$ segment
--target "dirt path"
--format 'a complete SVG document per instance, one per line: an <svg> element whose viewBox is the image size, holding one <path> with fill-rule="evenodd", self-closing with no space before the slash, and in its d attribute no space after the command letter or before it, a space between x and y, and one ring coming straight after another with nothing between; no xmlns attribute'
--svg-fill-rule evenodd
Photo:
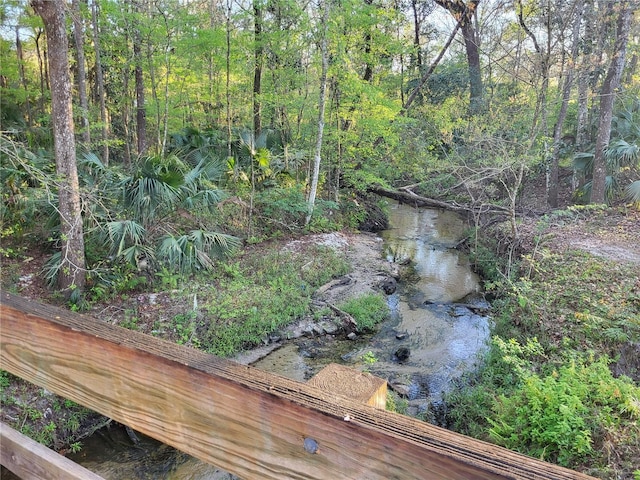
<svg viewBox="0 0 640 480"><path fill-rule="evenodd" d="M576 209L572 215L564 216L557 216L549 215L550 219L546 223L538 219L526 221L520 229L524 249L533 253L540 244L552 250L563 251L570 249L582 250L592 255L616 262L640 265L640 211L620 208L612 208L607 210L593 211Z"/></svg>

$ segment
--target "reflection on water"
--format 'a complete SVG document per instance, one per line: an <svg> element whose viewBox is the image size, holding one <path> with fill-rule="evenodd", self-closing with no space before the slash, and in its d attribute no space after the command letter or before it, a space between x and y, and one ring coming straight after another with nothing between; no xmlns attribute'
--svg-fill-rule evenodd
<svg viewBox="0 0 640 480"><path fill-rule="evenodd" d="M479 278L470 268L467 258L454 248L463 236L464 223L455 213L435 210L415 209L406 205L394 205L390 212L390 228L382 234L388 259L402 263L409 263L415 272L409 285L403 285L387 299L393 315L375 335L354 342L342 339L322 341L302 339L271 354L255 365L261 369L302 381L307 379L328 363L335 362L361 367L363 355L374 356L377 362L365 366L369 371L390 381L402 383L413 392L412 399L422 403L419 409L425 409L441 400L442 393L450 389L453 381L472 368L479 352L485 348L489 333L489 318L475 313L468 306L489 307L479 294ZM403 347L410 355L400 363L395 353Z"/></svg>
<svg viewBox="0 0 640 480"><path fill-rule="evenodd" d="M381 330L372 340L373 353L380 359L372 369L380 375L387 378L403 376L419 388L426 399L432 402L440 400L442 393L450 388L453 380L459 377L473 366L479 352L485 348L489 333L489 317L477 315L467 308L453 306L452 302L462 302L484 307L488 306L479 296L473 297L479 290L479 278L470 268L467 258L454 248L463 235L464 225L461 219L452 212L412 208L406 205L397 205L392 208L390 216L390 229L382 233L388 252L403 252L415 269L416 277L413 283L404 287L390 298L389 305L395 313L395 320L383 326ZM400 365L393 359L393 353L403 346L411 352L408 359Z"/></svg>
<svg viewBox="0 0 640 480"><path fill-rule="evenodd" d="M215 467L200 461L175 449L143 435L136 433L139 442L135 445L123 427L118 425L114 425L107 429L104 429L83 442L83 449L77 454L69 455L70 459L108 480L232 480L236 477Z"/></svg>
<svg viewBox="0 0 640 480"><path fill-rule="evenodd" d="M424 295L424 300L435 302L450 302L457 301L479 289L479 278L470 270L467 258L454 248L463 236L464 224L456 214L452 212L424 209L415 209L406 205L396 205L391 209L390 220L391 228L382 233L389 259L401 260L405 258L412 261L419 279L413 287Z"/></svg>

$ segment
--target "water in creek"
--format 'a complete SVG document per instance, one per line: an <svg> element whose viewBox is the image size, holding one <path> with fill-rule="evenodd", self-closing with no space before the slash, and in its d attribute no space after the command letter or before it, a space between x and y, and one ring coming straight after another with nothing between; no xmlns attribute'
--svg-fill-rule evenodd
<svg viewBox="0 0 640 480"><path fill-rule="evenodd" d="M411 280L387 299L393 316L375 335L350 340L329 336L319 338L301 338L275 351L254 365L259 368L298 380L304 381L328 364L333 362L366 368L372 373L388 379L393 388L407 395L412 414L428 414L439 401L442 395L463 372L471 368L478 353L485 347L489 332L489 318L475 313L488 307L477 293L479 287L478 278L470 269L466 258L454 248L462 235L464 225L457 215L447 212L395 205L390 212L390 229L382 233L387 259L409 263L413 272ZM107 479L228 480L236 477L145 437L141 437L141 443L134 447L124 431L115 427L109 432L95 435L73 459Z"/></svg>
<svg viewBox="0 0 640 480"><path fill-rule="evenodd" d="M392 315L376 334L353 341L331 337L320 339L303 338L280 349L254 364L258 368L304 382L328 363L336 362L360 368L364 366L372 373L388 380L391 386L408 397L411 406L409 413L420 414L439 404L443 393L450 388L454 380L472 367L479 352L485 348L489 333L489 317L475 312L486 312L489 306L479 293L479 278L470 268L467 258L455 248L463 235L464 223L455 213L428 209L415 209L409 206L395 204L390 211L390 228L382 233L387 260L410 264L412 274L388 300Z"/></svg>

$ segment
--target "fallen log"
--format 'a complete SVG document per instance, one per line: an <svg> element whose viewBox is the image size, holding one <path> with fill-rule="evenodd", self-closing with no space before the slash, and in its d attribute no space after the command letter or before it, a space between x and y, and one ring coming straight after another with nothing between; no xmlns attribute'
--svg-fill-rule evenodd
<svg viewBox="0 0 640 480"><path fill-rule="evenodd" d="M511 215L510 209L499 205L485 204L474 206L460 204L456 202L448 202L421 196L412 191L411 188L416 186L403 187L398 190L390 190L377 185L370 185L367 190L372 193L399 201L399 202L419 207L435 208L464 213L480 213L485 214L490 213L496 215Z"/></svg>

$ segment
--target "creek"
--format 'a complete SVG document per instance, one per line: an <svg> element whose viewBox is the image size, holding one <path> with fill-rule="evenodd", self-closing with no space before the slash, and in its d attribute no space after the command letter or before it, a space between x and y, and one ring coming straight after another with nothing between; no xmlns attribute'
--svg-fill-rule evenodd
<svg viewBox="0 0 640 480"><path fill-rule="evenodd" d="M349 340L340 336L303 337L282 346L253 365L258 368L304 382L329 363L340 363L367 370L388 380L391 388L402 394L406 401L408 414L420 416L433 423L438 423L442 396L464 372L472 369L478 354L485 348L489 334L489 318L485 313L489 307L479 293L479 279L470 268L467 258L455 248L463 234L464 223L455 213L426 209L414 209L405 205L393 205L390 214L390 228L381 233L384 243L384 253L389 261L407 264L410 274L387 299L392 315L375 334ZM101 432L84 442L83 450L71 459L108 479L229 480L237 478L151 439L141 436L139 444L134 447L124 430L117 427Z"/></svg>

